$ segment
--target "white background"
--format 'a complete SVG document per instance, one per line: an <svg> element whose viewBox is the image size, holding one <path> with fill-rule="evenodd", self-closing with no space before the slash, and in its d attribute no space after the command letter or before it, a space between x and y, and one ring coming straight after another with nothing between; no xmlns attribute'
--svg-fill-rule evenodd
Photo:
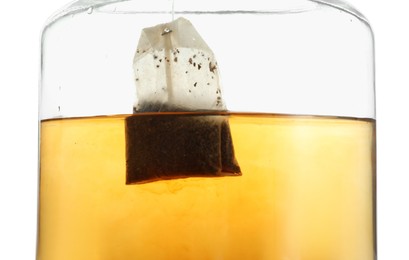
<svg viewBox="0 0 409 260"><path fill-rule="evenodd" d="M67 3L67 0L2 0L0 18L0 145L0 259L35 259L37 194L37 124L38 90L40 43L40 33L46 19L55 11ZM376 61L378 174L378 260L409 260L409 93L409 1L399 0L382 1L378 0L349 0L350 3L363 13L369 20L375 33Z"/></svg>

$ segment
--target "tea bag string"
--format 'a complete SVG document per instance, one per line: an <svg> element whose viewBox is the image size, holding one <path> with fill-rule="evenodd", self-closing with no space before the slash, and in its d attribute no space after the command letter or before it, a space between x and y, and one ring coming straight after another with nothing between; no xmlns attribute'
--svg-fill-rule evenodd
<svg viewBox="0 0 409 260"><path fill-rule="evenodd" d="M165 37L164 41L165 45L164 47L165 51L165 55L170 59L171 59L172 47L172 42L171 37L169 34L173 32L170 28L166 27L162 33L162 37ZM173 101L174 95L173 91L172 76L172 66L165 66L166 81L167 85L168 99ZM175 0L171 0L172 2L172 7L171 5L172 11L171 10L172 19L172 23L174 20L174 12L175 14L174 8L174 4Z"/></svg>
<svg viewBox="0 0 409 260"><path fill-rule="evenodd" d="M175 0L172 0L172 23L174 20L174 16L175 12L174 8Z"/></svg>
<svg viewBox="0 0 409 260"><path fill-rule="evenodd" d="M162 33L161 37L165 37L164 40L164 46L165 56L169 59L171 59L172 49L172 44L171 35L172 31L170 28L166 27ZM165 65L165 70L167 87L168 101L173 101L174 95L173 91L172 76L172 66L169 66Z"/></svg>

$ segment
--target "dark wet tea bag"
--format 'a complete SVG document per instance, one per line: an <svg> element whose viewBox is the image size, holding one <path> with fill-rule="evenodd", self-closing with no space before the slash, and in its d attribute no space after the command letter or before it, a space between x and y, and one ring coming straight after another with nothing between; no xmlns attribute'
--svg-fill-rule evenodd
<svg viewBox="0 0 409 260"><path fill-rule="evenodd" d="M127 129L127 183L147 182L156 180L189 177L211 177L240 175L240 168L235 160L228 122L224 115L200 115L182 114L178 115L166 114L159 115L144 115L128 117L126 121Z"/></svg>
<svg viewBox="0 0 409 260"><path fill-rule="evenodd" d="M188 20L180 18L172 22L144 29L141 35L134 61L134 67L137 99L134 108L134 115L126 118L126 145L127 173L126 180L127 184L142 183L165 179L193 177L213 177L241 175L240 168L235 158L233 145L227 115L223 114L226 108L222 98L216 61L212 52Z"/></svg>

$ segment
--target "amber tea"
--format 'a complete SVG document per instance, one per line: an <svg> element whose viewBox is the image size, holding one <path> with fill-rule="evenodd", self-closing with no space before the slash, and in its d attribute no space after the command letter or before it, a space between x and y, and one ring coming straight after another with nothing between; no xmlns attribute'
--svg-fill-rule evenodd
<svg viewBox="0 0 409 260"><path fill-rule="evenodd" d="M375 166L374 161L375 121L350 118L233 113L229 114L196 115L227 118L236 159L241 169L241 176L208 176L171 178L130 185L126 181L126 119L130 116L116 116L46 120L41 123L41 172L38 260L163 259L253 259L280 260L285 259L316 260L320 259L359 260L374 260L374 182ZM158 167L168 162L166 158L155 158Z"/></svg>

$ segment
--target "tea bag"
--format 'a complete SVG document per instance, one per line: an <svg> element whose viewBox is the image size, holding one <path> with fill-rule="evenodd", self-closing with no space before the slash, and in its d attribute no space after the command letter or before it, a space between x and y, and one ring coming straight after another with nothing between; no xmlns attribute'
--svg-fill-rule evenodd
<svg viewBox="0 0 409 260"><path fill-rule="evenodd" d="M134 115L126 118L127 166L127 184L149 182L158 180L191 177L212 177L241 175L240 167L236 161L227 116L221 113L227 110L221 94L217 64L213 53L189 21L183 18L179 18L173 22L143 29L133 63L137 98L134 107Z"/></svg>

